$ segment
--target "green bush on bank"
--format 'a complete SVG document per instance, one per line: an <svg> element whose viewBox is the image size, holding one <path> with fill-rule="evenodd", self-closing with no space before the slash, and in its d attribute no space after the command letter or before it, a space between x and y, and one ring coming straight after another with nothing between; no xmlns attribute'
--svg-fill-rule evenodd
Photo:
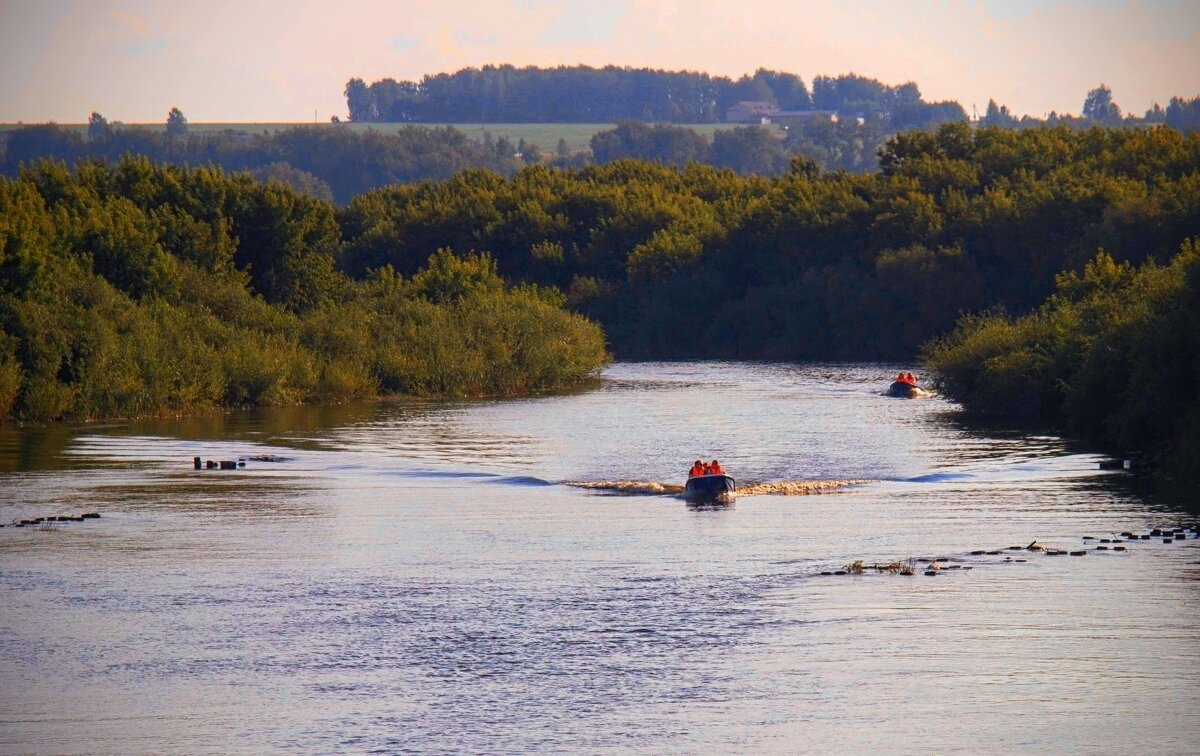
<svg viewBox="0 0 1200 756"><path fill-rule="evenodd" d="M1057 279L1055 293L1037 310L1016 320L997 313L963 318L952 333L927 345L922 356L940 388L971 411L1063 425L1076 434L1129 451L1144 452L1162 461L1168 473L1185 480L1200 480L1200 306L1200 244L1189 239L1167 265L1148 262L1139 267L1117 262L1101 250L1079 273L1062 273Z"/></svg>
<svg viewBox="0 0 1200 756"><path fill-rule="evenodd" d="M60 164L42 163L13 179L0 179L0 420L84 419L193 411L213 407L350 399L385 394L470 396L527 393L570 385L596 371L607 359L603 334L594 323L562 309L563 296L529 287L506 287L489 255L456 256L448 249L437 250L423 270L407 280L386 269L355 282L334 269L342 244L331 206L274 184L265 186L211 169L180 169L129 157L113 168L87 163L70 173Z"/></svg>

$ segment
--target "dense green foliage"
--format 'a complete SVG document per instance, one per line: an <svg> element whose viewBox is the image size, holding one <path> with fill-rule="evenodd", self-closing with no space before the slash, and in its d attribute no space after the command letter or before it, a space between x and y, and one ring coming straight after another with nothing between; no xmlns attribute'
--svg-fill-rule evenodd
<svg viewBox="0 0 1200 756"><path fill-rule="evenodd" d="M1133 130L1046 128L1017 131L947 123L935 133L907 132L890 141L880 155L882 170L873 174L821 173L812 162L796 158L782 176L770 179L692 164L679 168L626 160L566 171L530 166L510 179L485 171L464 172L445 182L391 187L359 196L337 215L346 244L342 266L354 276L387 265L409 276L440 246L491 251L506 279L562 287L573 307L602 321L618 354L626 357L853 358L911 357L925 340L951 329L960 314L1000 304L1017 313L1036 306L1052 289L1057 272L1080 269L1101 245L1122 261L1166 260L1185 238L1200 235L1200 136L1163 128Z"/></svg>
<svg viewBox="0 0 1200 756"><path fill-rule="evenodd" d="M1188 240L1169 264L1146 263L1138 269L1101 251L1079 274L1071 272L1058 276L1055 293L1037 310L1017 319L994 313L964 318L950 335L929 344L924 358L942 389L969 409L978 412L1063 425L1075 433L1129 451L1140 451L1162 460L1166 471L1182 480L1200 483L1200 245Z"/></svg>
<svg viewBox="0 0 1200 756"><path fill-rule="evenodd" d="M794 74L761 69L737 80L690 71L672 71L618 67L563 66L548 68L491 65L425 76L419 81L399 81L388 78L367 85L362 79L350 79L345 89L349 114L353 121L476 123L481 121L591 123L630 120L672 123L712 123L724 121L727 108L741 101L763 101L788 111L831 110L891 121L891 131L932 126L948 120L966 120L965 111L956 103L926 103L915 83L892 86L855 74L815 77L811 96L802 79Z"/></svg>
<svg viewBox="0 0 1200 756"><path fill-rule="evenodd" d="M427 263L404 279L385 267L355 282L336 270L343 245L333 206L276 183L258 184L248 174L230 175L214 168L186 169L156 164L145 158L125 158L113 167L83 161L72 174L62 163L44 162L23 170L17 179L0 179L0 419L90 418L184 411L209 407L345 399L387 393L437 395L514 394L553 388L582 380L606 361L603 333L591 322L562 310L562 294L532 286L509 287L498 277L494 260L484 254L456 257L445 248L431 252Z"/></svg>

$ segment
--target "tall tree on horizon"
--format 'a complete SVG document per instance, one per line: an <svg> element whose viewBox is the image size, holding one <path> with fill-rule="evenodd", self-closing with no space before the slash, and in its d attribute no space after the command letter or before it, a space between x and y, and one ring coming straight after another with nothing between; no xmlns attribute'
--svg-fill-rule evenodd
<svg viewBox="0 0 1200 756"><path fill-rule="evenodd" d="M1082 115L1089 120L1105 123L1111 123L1121 120L1121 108L1112 100L1112 93L1109 87L1102 83L1100 86L1088 92L1082 110Z"/></svg>
<svg viewBox="0 0 1200 756"><path fill-rule="evenodd" d="M188 123L186 118L182 112L178 107L172 107L168 113L166 124L166 132L168 137L175 138L181 138L186 136L188 128Z"/></svg>

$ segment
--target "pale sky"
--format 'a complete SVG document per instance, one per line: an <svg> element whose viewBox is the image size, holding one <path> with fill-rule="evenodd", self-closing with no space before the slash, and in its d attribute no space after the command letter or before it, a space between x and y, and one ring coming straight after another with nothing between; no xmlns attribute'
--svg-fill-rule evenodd
<svg viewBox="0 0 1200 756"><path fill-rule="evenodd" d="M628 66L696 70L735 77L762 67L799 74L810 87L813 76L853 72L893 84L916 81L927 100L953 99L982 113L990 97L1018 113L1079 112L1087 91L1103 81L1124 110L1140 114L1153 102L1200 94L1200 0L589 0L157 0L0 0L0 122L84 122L91 110L124 122L162 122L171 107L178 106L192 122L306 121L346 115L343 87L350 77L407 79L484 64Z"/></svg>

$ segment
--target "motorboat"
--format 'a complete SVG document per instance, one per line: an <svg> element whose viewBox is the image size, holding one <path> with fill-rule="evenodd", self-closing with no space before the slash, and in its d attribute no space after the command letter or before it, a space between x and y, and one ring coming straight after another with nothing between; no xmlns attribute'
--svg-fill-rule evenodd
<svg viewBox="0 0 1200 756"><path fill-rule="evenodd" d="M732 476L721 473L690 476L685 484L684 497L693 501L707 501L728 500L733 498L736 490L735 480Z"/></svg>

